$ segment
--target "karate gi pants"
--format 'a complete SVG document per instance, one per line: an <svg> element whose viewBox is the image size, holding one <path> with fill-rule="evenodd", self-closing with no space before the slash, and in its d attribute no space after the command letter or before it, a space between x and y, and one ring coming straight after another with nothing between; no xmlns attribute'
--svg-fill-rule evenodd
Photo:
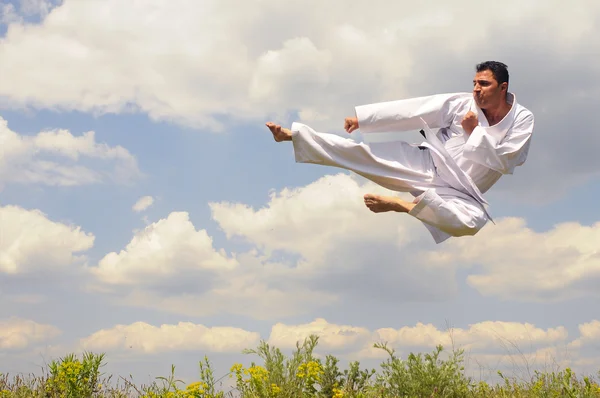
<svg viewBox="0 0 600 398"><path fill-rule="evenodd" d="M487 223L488 219L480 203L470 196L452 187L438 175L430 151L402 141L378 143L367 145L334 134L320 133L301 123L293 123L291 127L293 145L296 163L309 163L346 169L362 176L392 191L411 193L417 200L416 206L408 213L426 225L436 243L440 243L452 236L474 235Z"/></svg>

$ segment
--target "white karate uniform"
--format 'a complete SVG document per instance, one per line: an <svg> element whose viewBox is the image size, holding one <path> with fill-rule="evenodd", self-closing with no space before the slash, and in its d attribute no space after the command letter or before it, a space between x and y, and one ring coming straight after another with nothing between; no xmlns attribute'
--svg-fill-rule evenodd
<svg viewBox="0 0 600 398"><path fill-rule="evenodd" d="M488 203L483 196L503 174L512 174L515 168L525 162L529 150L534 124L533 114L517 102L514 93L508 93L507 99L512 105L510 112L497 125L489 126L486 117L473 100L473 93L451 93L358 106L355 109L365 144L333 134L321 133L302 123L292 123L291 130L296 162L326 165L350 170L394 191L409 192L417 198L417 205L409 212L426 226L437 244L453 236L475 235L491 219L485 207ZM426 140L418 146L398 140L398 135L390 139L389 133L419 130L425 130ZM478 115L479 123L470 136L465 133L461 125L462 119L470 109ZM436 134L429 129L438 129Z"/></svg>

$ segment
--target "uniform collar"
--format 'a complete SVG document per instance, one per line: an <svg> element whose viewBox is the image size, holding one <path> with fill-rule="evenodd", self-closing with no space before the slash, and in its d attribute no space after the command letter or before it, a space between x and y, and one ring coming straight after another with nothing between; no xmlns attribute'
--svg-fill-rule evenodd
<svg viewBox="0 0 600 398"><path fill-rule="evenodd" d="M511 108L505 117L500 122L493 126L490 126L483 112L476 104L475 100L473 98L471 105L471 111L477 114L480 126L484 128L488 134L492 135L498 141L504 138L504 137L513 124L515 116L517 105L516 94L509 92L507 94L507 101L511 104Z"/></svg>

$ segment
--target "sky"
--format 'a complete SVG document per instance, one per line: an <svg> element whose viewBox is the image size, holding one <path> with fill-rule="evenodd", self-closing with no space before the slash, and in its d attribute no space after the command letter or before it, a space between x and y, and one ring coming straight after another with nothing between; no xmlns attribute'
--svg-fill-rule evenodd
<svg viewBox="0 0 600 398"><path fill-rule="evenodd" d="M560 1L510 0L502 2L373 0L288 1L174 0L119 1L115 0L0 0L0 373L36 372L50 359L85 350L106 353L107 374L133 375L140 384L168 374L173 363L180 378L192 381L198 374L197 362L207 355L221 376L235 363L257 360L240 352L266 341L288 351L311 333L321 336L317 352L376 367L385 357L372 344L385 341L401 355L455 344L467 350L469 374L487 379L499 369L521 375L530 367L567 366L590 375L600 370L600 283L599 136L594 122L600 99L600 3L593 0L574 0L568 8ZM324 133L343 134L343 117L352 116L356 105L441 93L470 91L477 62L497 59L509 65L511 93L535 115L535 129L528 161L486 193L494 221L474 237L454 238L437 246L421 222L405 214L369 212L362 202L364 193L391 193L345 170L296 163L290 143L275 143L264 124L303 122ZM419 135L408 131L403 139L418 143ZM360 130L350 136L361 141Z"/></svg>

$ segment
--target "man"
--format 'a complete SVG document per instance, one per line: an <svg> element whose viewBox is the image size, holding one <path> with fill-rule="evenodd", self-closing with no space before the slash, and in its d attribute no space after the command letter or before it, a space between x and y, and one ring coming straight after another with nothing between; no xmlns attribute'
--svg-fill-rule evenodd
<svg viewBox="0 0 600 398"><path fill-rule="evenodd" d="M530 111L518 103L514 94L508 91L509 75L505 64L493 60L477 64L472 93L451 93L364 105L355 107L356 116L345 118L345 129L349 134L360 128L366 143L361 143L336 135L317 132L302 123L293 123L290 130L270 122L266 123L276 142L293 141L296 162L326 165L350 170L371 180L388 189L401 192L410 192L415 198L412 203L394 197L369 194L364 196L365 205L373 212L402 212L414 216L426 226L437 244L451 237L474 235L491 219L485 208L487 201L482 197L503 174L512 174L515 168L525 162L529 150L534 124L534 116ZM402 141L378 142L378 134L415 130L420 130L427 139L418 146ZM439 129L434 134L430 129Z"/></svg>

